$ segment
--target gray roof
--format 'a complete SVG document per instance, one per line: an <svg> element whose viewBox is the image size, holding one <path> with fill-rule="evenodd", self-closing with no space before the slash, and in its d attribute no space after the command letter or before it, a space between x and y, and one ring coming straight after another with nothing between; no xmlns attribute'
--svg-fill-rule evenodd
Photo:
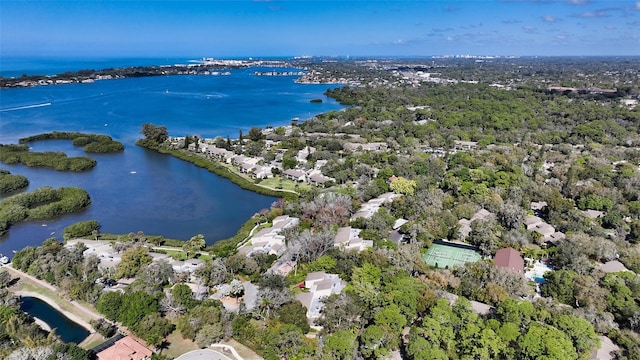
<svg viewBox="0 0 640 360"><path fill-rule="evenodd" d="M596 349L592 354L589 360L611 360L615 357L611 355L611 353L618 350L619 348L612 340L604 336L600 336L601 343L600 348Z"/></svg>
<svg viewBox="0 0 640 360"><path fill-rule="evenodd" d="M305 293L296 294L295 299L301 302L303 306L305 306L308 310L311 306L311 305L313 298L313 293L309 292L305 292Z"/></svg>
<svg viewBox="0 0 640 360"><path fill-rule="evenodd" d="M306 281L310 281L323 279L325 277L326 273L322 271L315 271L317 272L312 272L307 274L306 279Z"/></svg>
<svg viewBox="0 0 640 360"><path fill-rule="evenodd" d="M617 260L613 260L605 263L600 266L600 270L606 273L611 273L623 271L629 271L621 262Z"/></svg>
<svg viewBox="0 0 640 360"><path fill-rule="evenodd" d="M282 172L286 175L298 178L306 175L304 171L293 169L289 169Z"/></svg>
<svg viewBox="0 0 640 360"><path fill-rule="evenodd" d="M351 228L349 227L341 227L343 228L339 228L334 239L334 243L337 244L341 244L345 243L349 241L350 237Z"/></svg>

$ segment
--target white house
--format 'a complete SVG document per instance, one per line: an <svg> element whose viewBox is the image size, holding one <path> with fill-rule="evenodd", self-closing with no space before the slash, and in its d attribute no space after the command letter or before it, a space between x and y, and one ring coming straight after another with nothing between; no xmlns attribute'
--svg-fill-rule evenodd
<svg viewBox="0 0 640 360"><path fill-rule="evenodd" d="M309 291L304 293L298 294L295 298L301 302L307 309L307 318L312 322L318 318L324 305L322 299L333 294L338 294L346 287L347 283L336 274L328 274L324 272L312 272L307 275L304 285Z"/></svg>
<svg viewBox="0 0 640 360"><path fill-rule="evenodd" d="M285 237L279 234L283 229L295 226L299 223L299 219L287 215L283 215L275 218L272 222L272 227L262 229L252 236L249 243L239 248L239 252L246 255L247 257L256 252L263 252L280 256L286 251Z"/></svg>
<svg viewBox="0 0 640 360"><path fill-rule="evenodd" d="M373 241L369 240L365 240L359 237L360 229L353 228L349 227L343 227L339 228L334 239L334 246L339 248L343 250L357 250L359 253L367 248L373 247Z"/></svg>

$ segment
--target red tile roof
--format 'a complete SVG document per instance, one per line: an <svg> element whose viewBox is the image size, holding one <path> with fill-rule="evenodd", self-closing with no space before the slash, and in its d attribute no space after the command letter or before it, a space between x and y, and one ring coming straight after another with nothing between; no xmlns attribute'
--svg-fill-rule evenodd
<svg viewBox="0 0 640 360"><path fill-rule="evenodd" d="M506 268L522 273L524 270L524 261L520 253L516 250L512 248L504 248L497 251L494 259L494 263L496 267Z"/></svg>
<svg viewBox="0 0 640 360"><path fill-rule="evenodd" d="M97 354L98 360L137 360L150 359L153 352L129 336L127 336L117 341L110 347Z"/></svg>

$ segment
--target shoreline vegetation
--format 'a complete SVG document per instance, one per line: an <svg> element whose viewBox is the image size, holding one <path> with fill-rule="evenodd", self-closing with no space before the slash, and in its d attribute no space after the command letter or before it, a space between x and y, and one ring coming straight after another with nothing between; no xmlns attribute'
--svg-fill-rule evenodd
<svg viewBox="0 0 640 360"><path fill-rule="evenodd" d="M28 145L24 144L0 144L0 161L9 165L21 163L29 167L49 167L59 171L74 171L79 172L92 169L97 165L97 161L91 158L85 156L79 157L68 157L64 152L31 152Z"/></svg>
<svg viewBox="0 0 640 360"><path fill-rule="evenodd" d="M120 152L124 150L124 145L120 142L113 140L109 135L92 134L88 134L77 132L55 132L40 134L19 139L19 144L25 144L36 141L45 140L72 140L73 146L82 146L84 151L88 153L109 153Z"/></svg>
<svg viewBox="0 0 640 360"><path fill-rule="evenodd" d="M191 163L199 167L204 168L217 175L225 178L244 189L263 195L288 199L297 198L299 194L296 191L275 189L256 184L244 178L230 169L214 161L202 157L190 152L178 149L172 149L145 139L141 139L136 142L138 146L164 154L172 155L177 158Z"/></svg>
<svg viewBox="0 0 640 360"><path fill-rule="evenodd" d="M29 180L25 176L19 175L13 175L8 171L0 168L0 194L2 196L16 192L26 188L29 184Z"/></svg>
<svg viewBox="0 0 640 360"><path fill-rule="evenodd" d="M80 211L90 205L91 201L90 197L87 191L83 189L75 187L63 187L56 189L45 186L30 192L18 194L4 199L0 202L0 235L6 233L12 225L24 221L51 219L64 214Z"/></svg>
<svg viewBox="0 0 640 360"><path fill-rule="evenodd" d="M213 60L200 63L168 65L137 66L129 67L100 69L102 70L87 69L76 71L70 71L55 75L32 75L24 74L19 77L0 78L0 88L14 88L77 83L92 83L98 80L104 80L130 78L158 76L183 75L227 75L218 71L255 67L291 67L290 63L279 60ZM255 74L257 76L291 76L300 75L302 72L264 72Z"/></svg>
<svg viewBox="0 0 640 360"><path fill-rule="evenodd" d="M102 154L119 152L124 151L124 145L120 142L113 140L109 135L91 134L86 134L78 132L50 132L19 139L19 144L0 144L0 161L8 165L21 163L29 167L49 167L59 171L76 171L78 172L93 169L97 164L96 160L86 156L76 157L68 157L64 152L31 152L28 143L44 140L71 140L74 146L82 146L85 153L98 153Z"/></svg>

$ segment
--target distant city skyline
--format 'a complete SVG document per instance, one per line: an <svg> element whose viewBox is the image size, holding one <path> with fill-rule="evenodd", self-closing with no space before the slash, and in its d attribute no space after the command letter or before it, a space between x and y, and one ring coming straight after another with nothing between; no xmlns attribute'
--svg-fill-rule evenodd
<svg viewBox="0 0 640 360"><path fill-rule="evenodd" d="M0 57L24 56L131 57L212 57L216 58L286 56L418 56L458 54L516 56L581 56L640 55L640 0L552 0L400 1L289 1L267 0L201 1L25 1L2 0L0 4Z"/></svg>

